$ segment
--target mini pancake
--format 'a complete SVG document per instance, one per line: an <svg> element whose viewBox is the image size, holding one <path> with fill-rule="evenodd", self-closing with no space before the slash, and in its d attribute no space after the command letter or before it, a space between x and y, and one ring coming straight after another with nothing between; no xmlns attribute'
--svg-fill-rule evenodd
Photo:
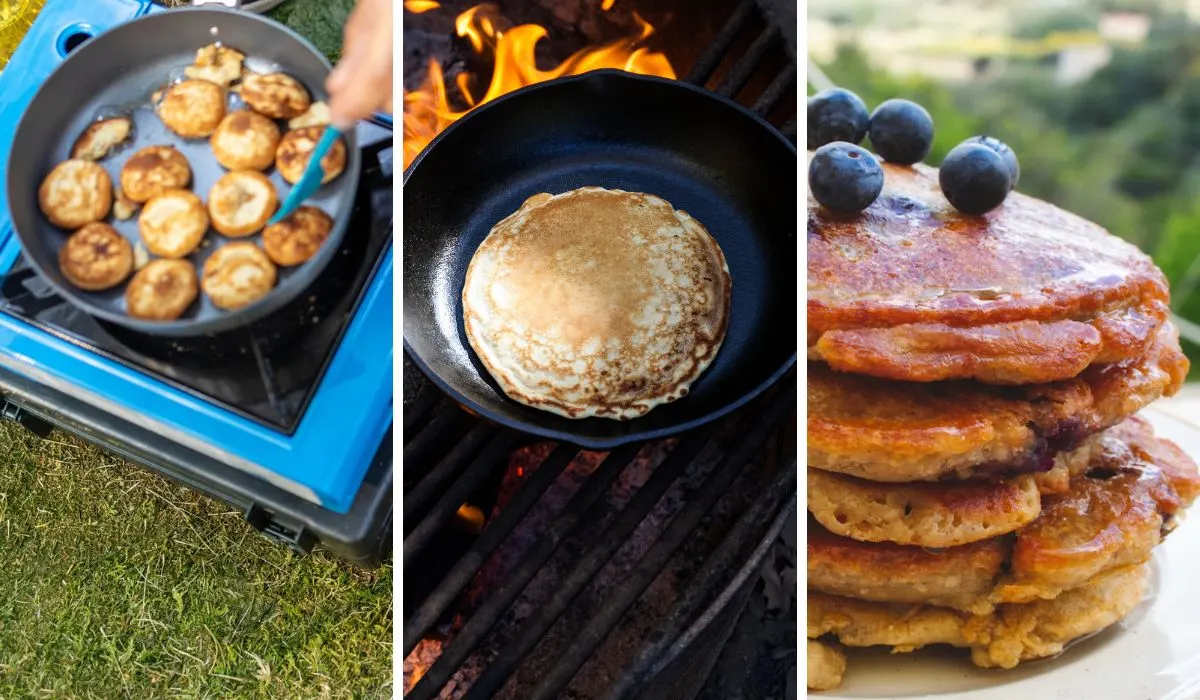
<svg viewBox="0 0 1200 700"><path fill-rule="evenodd" d="M72 230L80 228L89 223L100 221L108 215L112 205L112 182L107 172L100 166L90 161L78 159L71 159L56 166L47 176L39 188L39 206L51 223L61 228Z"/></svg>
<svg viewBox="0 0 1200 700"><path fill-rule="evenodd" d="M70 236L59 252L59 263L62 274L74 286L87 291L99 291L111 288L123 282L132 273L134 262L133 251L128 241L112 227L103 223L90 223Z"/></svg>
<svg viewBox="0 0 1200 700"><path fill-rule="evenodd" d="M328 104L322 101L318 101L312 103L306 112L288 121L288 128L293 130L312 126L322 127L331 123L331 113Z"/></svg>
<svg viewBox="0 0 1200 700"><path fill-rule="evenodd" d="M731 282L724 255L716 241L694 218L654 195L587 187L554 196L539 193L494 227L476 251L468 267L462 297L467 338L482 362L508 396L519 402L570 418L601 417L626 421L688 394L690 386L714 360L724 339L729 319Z"/></svg>
<svg viewBox="0 0 1200 700"><path fill-rule="evenodd" d="M204 138L211 135L226 114L226 92L220 85L204 80L188 79L174 85L167 89L157 109L158 115L169 129L183 138Z"/></svg>
<svg viewBox="0 0 1200 700"><path fill-rule="evenodd" d="M893 380L921 382L963 379L999 384L1036 384L1072 378L1091 365L1125 362L1142 355L1168 316L1168 282L1146 254L1098 226L1037 199L1013 191L999 208L981 217L957 213L941 192L936 168L883 163L884 187L878 199L863 212L849 215L828 211L809 195L807 235L808 357L838 370Z"/></svg>
<svg viewBox="0 0 1200 700"><path fill-rule="evenodd" d="M263 251L251 242L235 242L224 245L213 252L205 263L201 282L204 292L219 309L236 310L262 298L274 287L277 277L276 268Z"/></svg>
<svg viewBox="0 0 1200 700"><path fill-rule="evenodd" d="M158 259L149 262L134 274L126 288L125 297L127 312L131 317L156 321L172 321L182 316L198 297L199 290L195 268L188 260Z"/></svg>
<svg viewBox="0 0 1200 700"><path fill-rule="evenodd" d="M210 191L208 201L208 212L213 226L218 232L231 237L239 237L251 235L261 230L278 208L279 200L274 184L264 175L258 171L246 170L227 173L214 184Z"/></svg>
<svg viewBox="0 0 1200 700"><path fill-rule="evenodd" d="M245 55L233 49L218 43L214 43L197 50L196 58L193 64L184 69L185 74L188 78L207 81L226 88L242 78Z"/></svg>
<svg viewBox="0 0 1200 700"><path fill-rule="evenodd" d="M1144 562L1161 541L1165 526L1181 508L1191 503L1200 487L1195 464L1176 448L1155 438L1147 422L1134 420L1103 436L1101 444L1093 450L1088 472L1072 480L1069 493L1045 496L1039 517L1010 536L937 550L887 543L867 543L831 534L813 520L810 526L808 542L809 587L822 592L882 602L929 603L980 613L989 612L996 604L1050 599L1103 573Z"/></svg>
<svg viewBox="0 0 1200 700"><path fill-rule="evenodd" d="M167 145L152 145L139 150L124 164L120 177L120 194L134 203L144 203L167 190L187 188L192 178L191 167L186 157L174 147Z"/></svg>
<svg viewBox="0 0 1200 700"><path fill-rule="evenodd" d="M221 165L230 170L265 170L273 164L281 135L278 126L271 120L250 110L240 110L228 114L220 123L211 136L210 143L214 156Z"/></svg>
<svg viewBox="0 0 1200 700"><path fill-rule="evenodd" d="M970 382L902 383L834 372L820 363L808 363L807 456L808 466L876 481L899 482L1017 473L1047 468L1055 453L1077 447L1086 437L1121 421L1160 397L1174 394L1181 386L1189 365L1179 346L1177 331L1169 323L1159 329L1157 341L1143 357L1127 363L1092 367L1075 379L1044 385L1015 388L994 387Z"/></svg>
<svg viewBox="0 0 1200 700"><path fill-rule="evenodd" d="M147 202L141 211L138 222L140 235L150 252L166 258L181 258L190 254L200 245L208 229L209 220L203 204L199 197L188 191L176 189L166 191Z"/></svg>
<svg viewBox="0 0 1200 700"><path fill-rule="evenodd" d="M132 131L133 125L129 118L123 117L115 117L98 121L90 125L80 136L72 147L71 158L94 161L100 160L107 156L111 150L128 139Z"/></svg>
<svg viewBox="0 0 1200 700"><path fill-rule="evenodd" d="M241 85L240 94L243 100L255 111L273 119L290 119L304 114L310 108L311 98L308 92L300 82L290 76L280 73L265 74L247 73Z"/></svg>
<svg viewBox="0 0 1200 700"><path fill-rule="evenodd" d="M311 155L323 133L323 127L307 127L289 131L282 137L276 153L275 166L285 180L295 185L301 178L308 164ZM324 172L323 183L328 183L340 175L345 169L347 154L344 140L338 138L321 161Z"/></svg>
<svg viewBox="0 0 1200 700"><path fill-rule="evenodd" d="M840 685L846 669L846 657L844 652L832 645L809 639L807 643L807 688L814 690L832 690Z"/></svg>
<svg viewBox="0 0 1200 700"><path fill-rule="evenodd" d="M809 591L806 620L808 638L834 638L843 644L854 647L890 646L894 652L910 652L926 646L942 644L970 648L973 664L985 668L1013 668L1023 661L1052 657L1062 652L1070 642L1101 631L1130 614L1144 599L1150 574L1148 565L1141 565L1117 570L1094 579L1054 599L1022 604L1001 605L991 614L973 615L945 608L869 602Z"/></svg>
<svg viewBox="0 0 1200 700"><path fill-rule="evenodd" d="M301 264L315 255L330 233L334 222L330 216L318 208L310 206L301 206L290 216L276 223L266 227L263 233L263 246L267 254L275 264L287 267Z"/></svg>

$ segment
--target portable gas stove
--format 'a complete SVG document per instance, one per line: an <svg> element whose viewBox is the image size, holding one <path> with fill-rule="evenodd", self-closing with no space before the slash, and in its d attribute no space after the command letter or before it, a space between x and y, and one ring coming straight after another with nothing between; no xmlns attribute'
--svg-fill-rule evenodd
<svg viewBox="0 0 1200 700"><path fill-rule="evenodd" d="M392 123L384 117L359 124L357 137L363 152L363 169L355 211L340 254L315 282L302 309L276 315L227 337L186 340L147 337L93 319L58 296L26 263L8 219L6 195L0 189L0 405L3 417L20 423L43 437L56 426L244 510L247 520L266 535L304 552L319 542L340 557L364 566L376 565L390 551L392 458L391 442L393 389ZM70 51L94 35L149 12L169 11L147 0L48 1L0 77L0 172L4 172L17 123L39 86Z"/></svg>

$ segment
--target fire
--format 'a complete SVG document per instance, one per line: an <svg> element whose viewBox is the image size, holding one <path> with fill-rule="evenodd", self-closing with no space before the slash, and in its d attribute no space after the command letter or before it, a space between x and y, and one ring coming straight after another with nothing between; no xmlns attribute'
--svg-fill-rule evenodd
<svg viewBox="0 0 1200 700"><path fill-rule="evenodd" d="M557 78L608 68L675 79L676 74L665 54L649 51L644 44L655 28L635 13L634 17L640 27L637 34L603 45L580 50L549 71L539 70L534 59L537 42L549 34L544 27L532 24L504 28L505 23L494 4L480 4L458 15L455 22L457 35L468 40L475 52L481 55L491 52L494 66L488 90L478 97L471 88L475 76L464 73L458 75L455 85L468 106L466 111L457 111L451 106L442 66L435 60L431 60L425 81L419 89L404 93L404 162L405 168L444 129L475 107L521 87ZM603 9L610 9L616 0L604 0Z"/></svg>
<svg viewBox="0 0 1200 700"><path fill-rule="evenodd" d="M404 5L405 10L415 14L420 14L440 7L440 3L433 0L405 0Z"/></svg>

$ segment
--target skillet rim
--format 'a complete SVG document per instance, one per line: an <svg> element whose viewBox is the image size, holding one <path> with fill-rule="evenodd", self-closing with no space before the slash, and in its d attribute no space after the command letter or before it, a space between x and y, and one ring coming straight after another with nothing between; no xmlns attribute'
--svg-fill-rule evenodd
<svg viewBox="0 0 1200 700"><path fill-rule="evenodd" d="M741 408L767 391L796 366L798 344L780 366L758 384L721 407L670 426L644 431L633 430L627 433L610 437L592 437L503 416L472 400L431 369L429 365L410 345L408 337L403 335L403 352L430 381L462 409L488 421L519 432L574 445L585 449L606 450L633 443L662 439L682 434L717 420ZM798 159L797 147L777 129L753 111L732 100L707 89L684 81L632 73L618 69L606 68L529 85L505 94L470 111L441 132L422 150L403 173L402 188L428 155L446 138L467 121L487 113L491 107L525 95L567 84L609 78L655 84L689 91L733 109L743 117L748 117L755 126L764 129ZM643 416L626 421L626 425L635 426ZM521 404L501 392L502 398L517 405ZM474 349L464 344L469 354L474 355Z"/></svg>

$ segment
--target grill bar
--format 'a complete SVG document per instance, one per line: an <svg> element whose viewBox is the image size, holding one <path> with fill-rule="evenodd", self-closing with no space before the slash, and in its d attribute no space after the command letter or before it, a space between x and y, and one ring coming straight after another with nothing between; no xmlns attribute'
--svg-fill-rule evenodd
<svg viewBox="0 0 1200 700"><path fill-rule="evenodd" d="M606 696L604 700L624 700L645 684L670 663L671 659L663 656L671 645L677 642L689 620L693 619L702 603L723 585L727 591L741 587L738 582L728 583L728 573L742 549L754 536L768 510L775 511L783 500L795 501L797 472L794 459L777 473L765 490L771 497L757 499L741 517L703 565L691 579L689 587L682 593L670 615L660 627L654 639L622 673ZM785 522L794 503L787 503L784 510L776 520ZM775 537L767 537L764 542L771 543Z"/></svg>
<svg viewBox="0 0 1200 700"><path fill-rule="evenodd" d="M759 545L749 560L726 589L722 593L671 647L667 652L651 670L651 676L658 675L691 645L693 641L703 633L711 620L717 617L725 607L728 600L739 594L739 589L748 581L751 576L758 573L767 552L779 536L797 506L794 498L778 515L767 536Z"/></svg>
<svg viewBox="0 0 1200 700"><path fill-rule="evenodd" d="M430 700L450 678L500 617L558 548L566 537L584 518L585 512L608 490L619 475L640 451L640 445L626 445L613 450L574 496L549 531L542 536L512 573L485 601L466 623L451 643L442 650L441 655L407 696L411 700ZM672 452L672 456L688 442L684 441Z"/></svg>
<svg viewBox="0 0 1200 700"><path fill-rule="evenodd" d="M425 423L429 415L442 398L441 393L433 390L427 390L417 399L410 404L403 406L402 413L403 413L402 434L406 440L420 424ZM415 367L411 370L406 368L405 371L417 371Z"/></svg>
<svg viewBox="0 0 1200 700"><path fill-rule="evenodd" d="M725 97L732 98L744 87L768 50L778 41L781 35L778 27L771 26L760 33L746 53L733 67L714 91Z"/></svg>
<svg viewBox="0 0 1200 700"><path fill-rule="evenodd" d="M427 474L403 497L403 508L408 520L412 521L441 490L465 469L488 441L495 435L496 429L489 425L481 423L476 426Z"/></svg>
<svg viewBox="0 0 1200 700"><path fill-rule="evenodd" d="M463 412L449 402L443 402L437 409L433 417L417 435L404 447L402 464L419 464L428 462L436 445L463 416Z"/></svg>
<svg viewBox="0 0 1200 700"><path fill-rule="evenodd" d="M764 118L772 110L789 88L795 85L796 77L796 64L790 64L787 68L774 79L767 89L753 104L752 110Z"/></svg>
<svg viewBox="0 0 1200 700"><path fill-rule="evenodd" d="M703 86L711 77L729 50L734 40L751 16L757 9L757 0L742 0L729 19L695 64L685 81L698 86Z"/></svg>
<svg viewBox="0 0 1200 700"><path fill-rule="evenodd" d="M698 494L673 520L623 583L616 587L599 612L583 629L534 690L533 700L546 700L557 696L610 633L627 611L666 566L680 546L692 535L702 519L728 490L743 467L775 428L776 422L764 416L763 427L751 435L707 480ZM765 514L759 506L776 505L778 498L759 498L738 523L746 523L746 516L756 513L760 519ZM790 468L791 480L795 484L795 470ZM786 403L778 418L789 409ZM561 606L565 611L569 598Z"/></svg>
<svg viewBox="0 0 1200 700"><path fill-rule="evenodd" d="M492 696L505 682L519 663L539 641L567 607L633 533L683 470L664 470L660 467L638 491L634 497L596 544L580 557L578 565L559 585L553 597L538 609L477 680L466 696L467 700L483 700ZM795 384L780 392L756 421L754 427L742 440L732 455L726 457L715 471L718 475L709 477L699 496L684 509L693 513L696 522L707 512L710 505L723 493L741 468L762 445L795 401Z"/></svg>
<svg viewBox="0 0 1200 700"><path fill-rule="evenodd" d="M561 443L533 473L514 497L493 521L485 528L480 537L438 584L416 612L406 621L403 634L404 656L408 655L423 636L464 589L490 556L505 540L579 452L578 448Z"/></svg>
<svg viewBox="0 0 1200 700"><path fill-rule="evenodd" d="M515 443L516 435L506 431L494 436L478 457L471 465L453 484L420 523L403 541L403 564L408 565L413 558L424 549L440 528L448 522L465 501L468 495L478 487L493 471L497 464L505 459Z"/></svg>

